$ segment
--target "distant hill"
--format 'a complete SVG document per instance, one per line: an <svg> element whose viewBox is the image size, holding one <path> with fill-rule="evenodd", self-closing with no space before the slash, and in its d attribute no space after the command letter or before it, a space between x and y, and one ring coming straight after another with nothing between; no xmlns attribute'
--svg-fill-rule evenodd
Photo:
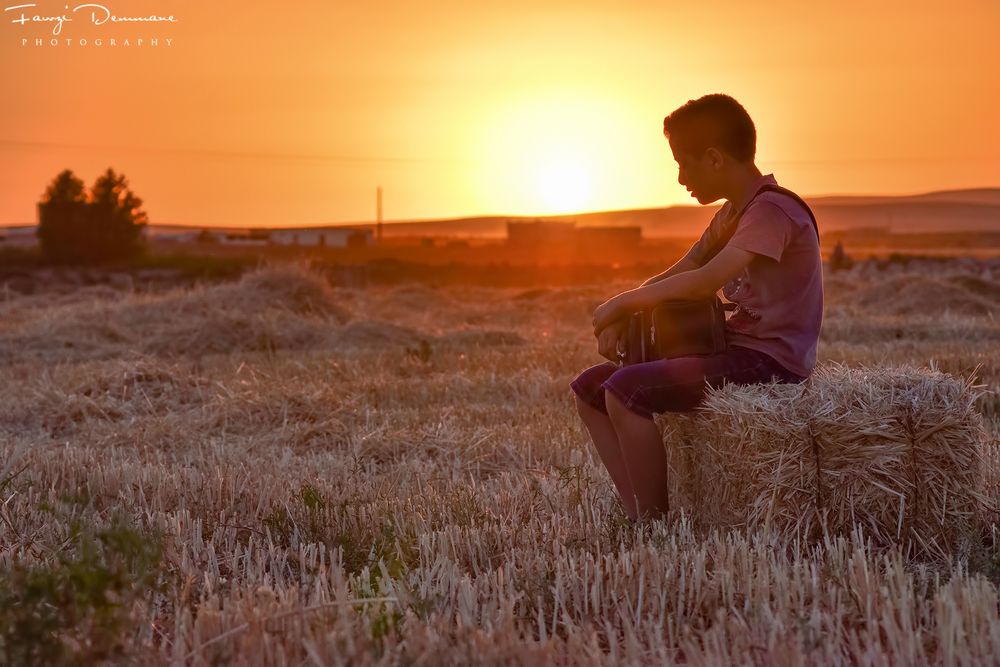
<svg viewBox="0 0 1000 667"><path fill-rule="evenodd" d="M807 202L811 205L848 206L871 205L936 202L943 203L976 204L1000 206L1000 188L980 188L974 189L949 190L907 195L819 195L806 197Z"/></svg>
<svg viewBox="0 0 1000 667"><path fill-rule="evenodd" d="M897 196L822 196L805 198L816 216L822 232L877 227L885 228L894 233L920 233L974 231L1000 231L1000 188L982 188ZM444 235L504 237L507 220L573 220L578 226L605 225L613 226L640 225L646 238L677 237L688 238L698 236L722 205L718 203L705 206L682 205L660 208L610 211L570 215L530 217L498 216L426 221L405 221L384 225L385 236L419 235Z"/></svg>
<svg viewBox="0 0 1000 667"><path fill-rule="evenodd" d="M817 217L821 231L843 231L861 228L884 228L894 233L912 233L1000 231L1000 188L978 188L893 196L849 195L824 195L805 198ZM383 224L383 235L388 238L407 236L439 236L505 238L507 221L547 220L552 221L575 221L578 226L641 226L644 238L674 237L689 238L698 236L722 205L718 203L706 206L681 205L659 208L607 211L555 216L482 216L448 219L393 221ZM148 229L152 235L176 233L185 229L197 231L201 226L154 224ZM314 226L309 227L346 227L371 228L375 225L370 221Z"/></svg>

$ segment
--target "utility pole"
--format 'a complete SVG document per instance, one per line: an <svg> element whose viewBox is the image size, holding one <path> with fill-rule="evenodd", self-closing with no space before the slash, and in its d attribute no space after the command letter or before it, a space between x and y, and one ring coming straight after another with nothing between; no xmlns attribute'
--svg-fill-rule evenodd
<svg viewBox="0 0 1000 667"><path fill-rule="evenodd" d="M378 185L377 190L377 243L381 245L382 239L382 187Z"/></svg>

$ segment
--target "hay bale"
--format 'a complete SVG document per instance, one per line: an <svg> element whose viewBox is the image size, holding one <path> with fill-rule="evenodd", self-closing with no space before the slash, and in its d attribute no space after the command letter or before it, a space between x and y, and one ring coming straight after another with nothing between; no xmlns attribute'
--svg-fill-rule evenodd
<svg viewBox="0 0 1000 667"><path fill-rule="evenodd" d="M982 418L973 407L982 387L937 371L907 366L897 368L851 367L823 362L803 384L727 385L709 392L700 409L691 413L663 413L656 416L668 455L671 507L688 511L694 521L705 526L767 528L791 539L815 540L826 534L849 534L856 523L879 545L900 544L907 555L950 556L983 519L991 503L987 497L987 436Z"/></svg>
<svg viewBox="0 0 1000 667"><path fill-rule="evenodd" d="M990 302L995 303L1000 303L1000 282L980 275L976 276L970 275L959 274L946 277L947 282L962 288L967 292L986 299Z"/></svg>
<svg viewBox="0 0 1000 667"><path fill-rule="evenodd" d="M841 274L837 274L829 276L824 276L823 281L824 295L825 303L828 307L841 305L846 306L852 304L855 293L865 287L864 283L859 279Z"/></svg>
<svg viewBox="0 0 1000 667"><path fill-rule="evenodd" d="M271 351L325 346L332 327L350 320L351 312L336 302L336 295L320 273L302 265L270 265L243 275L239 281L177 289L161 294L129 294L104 286L81 288L75 296L60 297L57 307L46 308L40 303L40 315L8 329L0 326L0 364L32 358L51 360L113 359L132 349L151 355L188 357L242 351Z"/></svg>
<svg viewBox="0 0 1000 667"><path fill-rule="evenodd" d="M851 297L852 302L868 311L894 315L935 315L947 313L976 316L988 316L996 310L997 303L980 293L986 286L969 282L959 282L913 274L898 276L879 281L870 286L855 292Z"/></svg>
<svg viewBox="0 0 1000 667"><path fill-rule="evenodd" d="M249 313L256 312L263 307L285 310L298 315L328 318L341 323L350 319L350 314L337 303L332 288L321 272L304 264L271 264L243 274L239 281L211 287L202 293L206 304L215 307L219 305Z"/></svg>
<svg viewBox="0 0 1000 667"><path fill-rule="evenodd" d="M105 423L127 421L131 424L145 416L156 413L177 414L193 407L202 405L216 393L212 382L175 364L167 364L152 357L72 364L62 364L47 368L13 394L0 411L0 430L23 431L40 429L54 437L62 437L76 432L90 421Z"/></svg>

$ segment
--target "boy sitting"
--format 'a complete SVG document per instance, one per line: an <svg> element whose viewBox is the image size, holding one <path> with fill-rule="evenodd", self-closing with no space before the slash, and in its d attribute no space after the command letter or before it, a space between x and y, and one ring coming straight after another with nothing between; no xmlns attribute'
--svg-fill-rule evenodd
<svg viewBox="0 0 1000 667"><path fill-rule="evenodd" d="M632 521L663 516L667 508L667 464L660 433L652 418L655 412L693 410L703 400L706 386L718 387L725 383L802 382L816 364L816 348L823 317L823 279L818 237L810 212L788 194L758 190L766 184L778 185L772 173L763 176L755 164L756 130L748 113L734 98L721 94L710 94L684 104L665 118L663 131L679 169L678 181L702 204L727 200L686 255L667 270L601 304L594 312L593 324L599 353L611 360L623 333L624 316L666 300L710 299L721 287L723 296L737 306L726 322L727 350L722 354L676 357L620 367L611 361L584 370L570 385L576 395L577 408L618 491L625 513ZM712 258L706 254L731 233L729 240Z"/></svg>

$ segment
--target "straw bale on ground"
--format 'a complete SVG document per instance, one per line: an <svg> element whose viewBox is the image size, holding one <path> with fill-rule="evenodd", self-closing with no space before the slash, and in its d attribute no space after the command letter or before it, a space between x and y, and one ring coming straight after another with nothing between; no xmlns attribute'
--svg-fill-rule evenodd
<svg viewBox="0 0 1000 667"><path fill-rule="evenodd" d="M188 369L154 358L104 361L87 361L44 368L30 383L0 406L0 433L23 431L39 428L50 435L60 437L71 434L93 423L132 422L150 414L179 414L202 405L217 393L213 383Z"/></svg>
<svg viewBox="0 0 1000 667"><path fill-rule="evenodd" d="M32 318L24 317L24 323L0 330L0 363L30 359L58 360L113 359L132 351L144 354L187 357L247 350L305 349L324 344L334 326L341 325L351 318L351 312L336 302L336 296L322 276L303 266L265 266L246 274L238 281L189 289L180 288L164 294L131 295L113 300L77 301Z"/></svg>
<svg viewBox="0 0 1000 667"><path fill-rule="evenodd" d="M969 315L986 316L996 312L998 305L996 294L1000 292L1000 286L996 282L966 277L943 279L918 275L903 275L877 282L852 294L851 301L861 307L884 314L903 315L938 314L946 312Z"/></svg>
<svg viewBox="0 0 1000 667"><path fill-rule="evenodd" d="M996 304L1000 304L1000 282L984 277L965 274L955 274L947 277L947 282L953 285L956 285L975 295L983 297Z"/></svg>
<svg viewBox="0 0 1000 667"><path fill-rule="evenodd" d="M907 366L897 368L851 367L825 362L802 384L727 385L709 392L700 409L692 413L661 413L655 419L662 432L669 463L671 506L689 512L695 522L708 526L767 528L788 538L817 539L825 532L847 535L856 523L879 545L900 544L908 555L951 555L989 512L986 428L974 405L982 386L937 371Z"/></svg>

